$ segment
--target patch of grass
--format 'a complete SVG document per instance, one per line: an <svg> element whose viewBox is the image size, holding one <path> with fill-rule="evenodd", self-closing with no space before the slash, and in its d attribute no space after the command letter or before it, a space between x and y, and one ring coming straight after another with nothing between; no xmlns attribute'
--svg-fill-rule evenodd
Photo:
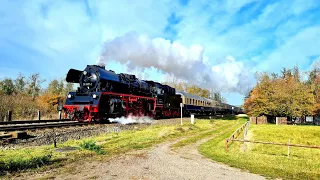
<svg viewBox="0 0 320 180"><path fill-rule="evenodd" d="M45 150L24 149L20 149L18 150L5 150L7 151L1 150L0 153L0 175L2 170L2 174L5 171L11 172L13 171L26 169L31 168L36 168L44 165L49 164L52 156L52 152L49 150L43 149Z"/></svg>
<svg viewBox="0 0 320 180"><path fill-rule="evenodd" d="M225 139L229 137L236 128L233 129L214 139L202 144L199 148L200 153L210 158L230 165L235 167L249 170L251 172L274 178L295 179L320 179L320 149L310 149L294 147L290 147L290 158L287 157L288 148L284 146L246 143L233 142L229 148L228 152L225 151ZM287 143L290 138L291 144L320 145L320 131L319 127L311 126L287 126L265 125L251 125L248 134L248 139L261 141Z"/></svg>
<svg viewBox="0 0 320 180"><path fill-rule="evenodd" d="M217 122L214 127L216 127L212 130L204 133L200 133L182 140L174 144L172 147L175 149L191 144L195 143L200 140L204 138L209 137L211 136L219 133L231 126L235 124L238 121L217 121ZM210 122L211 124L211 121Z"/></svg>
<svg viewBox="0 0 320 180"><path fill-rule="evenodd" d="M80 145L81 148L92 151L96 152L98 154L102 154L106 153L101 149L101 146L97 145L96 146L96 142L92 140L85 140L87 141L83 141Z"/></svg>

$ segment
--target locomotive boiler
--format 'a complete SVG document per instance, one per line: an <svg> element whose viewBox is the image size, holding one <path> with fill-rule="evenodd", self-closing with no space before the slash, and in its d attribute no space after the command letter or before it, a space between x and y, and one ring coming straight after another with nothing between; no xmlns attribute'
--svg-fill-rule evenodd
<svg viewBox="0 0 320 180"><path fill-rule="evenodd" d="M123 73L117 74L114 71L105 69L105 66L100 65L88 65L83 71L72 69L70 69L66 77L66 81L72 83L79 83L80 86L78 90L79 93L102 92L114 92L135 94L136 95L151 96L151 97L156 95L155 89L153 88L147 83L136 78L135 75L127 74Z"/></svg>

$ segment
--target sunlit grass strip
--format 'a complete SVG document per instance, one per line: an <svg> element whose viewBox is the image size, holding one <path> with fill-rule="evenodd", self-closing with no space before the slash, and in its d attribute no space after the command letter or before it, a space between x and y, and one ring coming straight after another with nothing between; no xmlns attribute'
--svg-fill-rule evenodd
<svg viewBox="0 0 320 180"><path fill-rule="evenodd" d="M210 131L205 133L201 133L196 135L185 139L178 142L173 145L172 144L173 149L177 149L177 148L185 146L191 144L195 143L200 140L207 137L211 136L215 134L217 134L226 129L231 125L236 123L236 121L224 121L224 123L222 124L217 125L214 129Z"/></svg>
<svg viewBox="0 0 320 180"><path fill-rule="evenodd" d="M22 149L18 150L12 150L0 151L0 172L8 171L11 172L13 171L39 167L49 163L51 161L52 153L49 149L36 150L32 149Z"/></svg>
<svg viewBox="0 0 320 180"><path fill-rule="evenodd" d="M309 149L294 147L290 147L290 158L287 157L287 147L281 147L273 145L242 143L234 142L229 148L228 152L225 151L225 139L232 134L233 131L229 131L222 136L203 144L198 148L201 154L217 161L223 162L235 167L249 170L251 172L274 178L280 177L286 179L320 179L320 149ZM319 137L320 128L302 126L303 129L293 126L258 125L252 125L248 134L248 138L252 140L286 142L289 138L296 143L304 141L307 144L315 144L319 141L320 135Z"/></svg>

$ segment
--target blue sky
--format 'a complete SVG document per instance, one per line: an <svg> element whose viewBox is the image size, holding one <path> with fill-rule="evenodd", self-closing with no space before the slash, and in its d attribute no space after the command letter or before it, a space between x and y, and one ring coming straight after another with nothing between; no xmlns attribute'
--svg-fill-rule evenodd
<svg viewBox="0 0 320 180"><path fill-rule="evenodd" d="M165 0L161 1L151 0L124 1L80 0L35 0L31 1L19 0L1 0L0 12L0 78L7 77L15 77L20 72L26 75L37 72L48 81L54 78L63 78L70 68L82 69L88 64L95 64L106 41L111 41L115 38L130 32L146 35L151 38L161 38L176 42L188 47L194 44L199 44L204 47L203 55L215 69L223 70L223 76L221 81L235 81L238 88L243 81L249 81L247 77L235 72L233 66L229 66L226 59L233 59L232 62L239 65L239 71L245 71L252 75L256 71L279 72L282 67L290 68L297 64L303 70L309 70L312 63L320 57L320 0L314 0L211 0L183 0L177 1ZM235 88L229 88L230 92L226 90L223 94L231 104L242 104L243 96L236 92ZM161 81L166 77L163 72L152 68L146 70L149 79ZM127 71L126 67L116 60L107 63L109 69L113 69L117 72Z"/></svg>

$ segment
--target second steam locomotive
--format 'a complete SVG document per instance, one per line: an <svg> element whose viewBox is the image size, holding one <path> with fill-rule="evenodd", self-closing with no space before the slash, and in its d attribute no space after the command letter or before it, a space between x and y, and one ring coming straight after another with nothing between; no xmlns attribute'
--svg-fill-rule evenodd
<svg viewBox="0 0 320 180"><path fill-rule="evenodd" d="M138 116L149 116L153 118L167 118L180 116L180 105L183 105L182 114L187 115L192 113L197 114L202 114L207 115L219 113L239 113L243 111L240 108L221 103L218 103L210 99L205 98L193 95L183 92L176 92L175 88L161 84L157 82L140 80L134 75L122 73L118 74L111 70L106 70L104 65L88 65L83 71L72 69L69 70L66 79L67 82L80 84L75 92L69 92L65 103L62 109L66 117L74 120L83 121L94 121L107 120L111 118L131 115Z"/></svg>

